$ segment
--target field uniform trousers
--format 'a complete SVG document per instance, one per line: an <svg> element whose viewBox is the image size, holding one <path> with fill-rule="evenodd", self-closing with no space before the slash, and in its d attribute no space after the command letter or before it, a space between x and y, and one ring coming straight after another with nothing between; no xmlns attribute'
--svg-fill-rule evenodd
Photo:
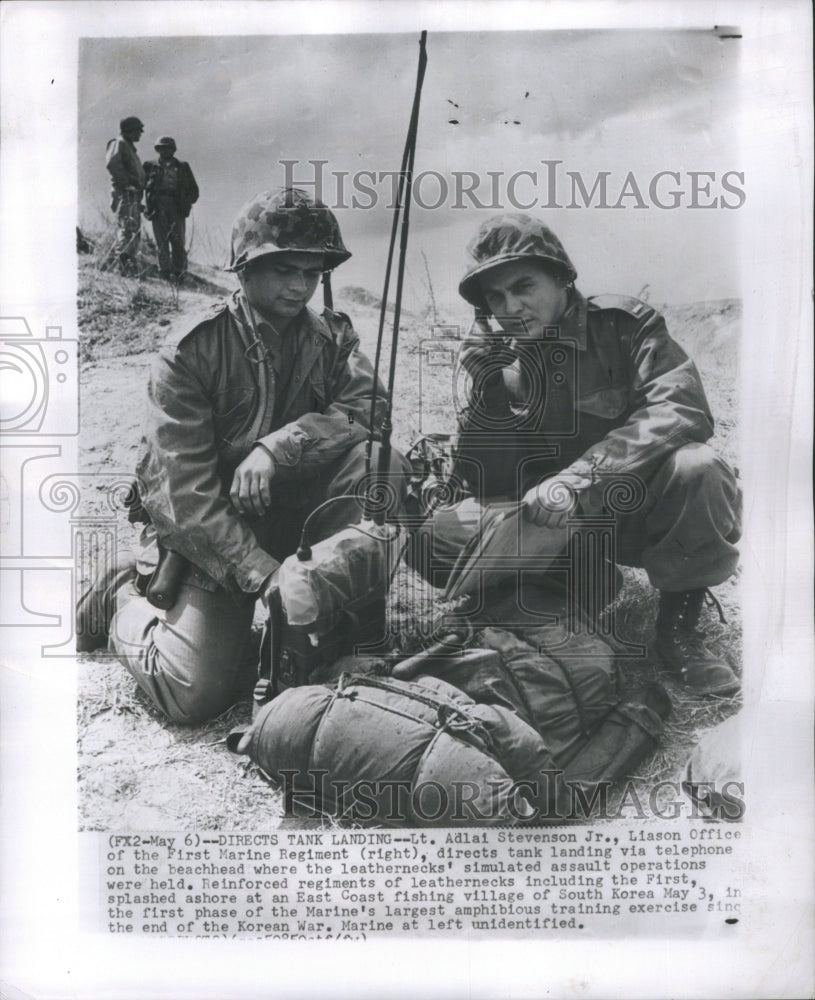
<svg viewBox="0 0 815 1000"><path fill-rule="evenodd" d="M137 262L136 257L140 242L141 228L141 195L140 191L125 189L117 195L116 213L117 217L117 234L112 253L119 266L122 274L134 275L137 270Z"/></svg>
<svg viewBox="0 0 815 1000"><path fill-rule="evenodd" d="M644 568L652 585L659 590L680 592L717 585L728 579L736 570L738 559L737 543L741 530L741 493L732 470L707 444L693 443L674 451L645 483L645 496L640 506L631 513L615 513L615 563ZM429 565L413 567L436 586L443 585L460 551L483 522L484 508L471 497L452 507L439 509L420 529L420 533L431 536L413 550L431 553Z"/></svg>
<svg viewBox="0 0 815 1000"><path fill-rule="evenodd" d="M109 627L109 650L117 654L142 689L163 713L175 722L198 723L224 712L233 701L233 689L240 665L248 653L257 595L244 594L237 600L221 585L212 590L212 581L195 569L185 582L173 607L166 611L155 608L137 590L134 560L131 554L128 569L121 566L110 582L117 592L107 599L114 612ZM267 517L273 541L265 546L279 560L296 549L305 517L326 499L354 492L365 473L365 446L360 444L332 463L306 487L307 499L296 509L291 506L272 507ZM319 514L311 540L323 539L361 518L361 506L357 500L338 501ZM391 474L401 504L406 493L408 464L400 453L392 451Z"/></svg>
<svg viewBox="0 0 815 1000"><path fill-rule="evenodd" d="M185 248L186 221L179 209L174 195L156 194L154 213L151 221L157 250L159 270L162 277L180 277L186 270L187 260Z"/></svg>

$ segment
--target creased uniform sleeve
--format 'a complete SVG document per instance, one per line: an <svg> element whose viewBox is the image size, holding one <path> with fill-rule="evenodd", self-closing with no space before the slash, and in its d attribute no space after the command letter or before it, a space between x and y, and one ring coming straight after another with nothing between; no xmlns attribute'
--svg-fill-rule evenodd
<svg viewBox="0 0 815 1000"><path fill-rule="evenodd" d="M202 375L206 367L198 364L194 336L175 346L165 346L156 360L149 386L141 457L137 470L144 504L150 515L162 544L183 555L222 585L251 593L257 592L265 579L280 564L260 547L251 528L222 493L212 412Z"/></svg>
<svg viewBox="0 0 815 1000"><path fill-rule="evenodd" d="M184 198L185 206L192 206L198 199L200 194L198 186L190 166L188 162L182 162L181 167L183 174L183 180Z"/></svg>
<svg viewBox="0 0 815 1000"><path fill-rule="evenodd" d="M341 321L332 320L336 337L336 347L325 374L326 405L323 412L308 413L261 438L257 442L271 454L275 462L275 482L313 475L355 446L365 441L370 424L371 395L374 387L374 375L371 363L359 349L359 341L349 321L342 317ZM376 385L376 427L380 424L385 412L386 396L381 384Z"/></svg>
<svg viewBox="0 0 815 1000"><path fill-rule="evenodd" d="M462 343L457 363L467 372L471 382L468 405L496 417L506 416L509 411L509 402L504 382L504 370L515 362L518 354L513 351L505 335L491 330L477 320L471 327Z"/></svg>
<svg viewBox="0 0 815 1000"><path fill-rule="evenodd" d="M466 404L458 411L452 474L455 479L464 483L483 498L506 495L515 476L515 454L511 441L504 437L505 448L484 442L485 430L491 427L501 427L505 436L511 434L512 418L509 395L505 384L504 369L512 365L517 356L508 343L508 338L476 320L463 341L457 362L466 372L470 380Z"/></svg>
<svg viewBox="0 0 815 1000"><path fill-rule="evenodd" d="M122 188L125 188L133 183L123 160L121 144L121 140L111 140L108 146L106 158L106 166L115 185Z"/></svg>
<svg viewBox="0 0 815 1000"><path fill-rule="evenodd" d="M616 331L628 365L629 389L629 415L625 422L589 448L566 470L593 482L610 473L636 473L646 480L671 453L686 444L706 441L713 435L713 421L698 371L681 347L669 336L662 316L651 309L640 322L622 311L614 311Z"/></svg>
<svg viewBox="0 0 815 1000"><path fill-rule="evenodd" d="M122 189L133 186L141 190L144 185L144 173L136 155L131 149L123 138L110 140L106 152L106 166L115 186Z"/></svg>

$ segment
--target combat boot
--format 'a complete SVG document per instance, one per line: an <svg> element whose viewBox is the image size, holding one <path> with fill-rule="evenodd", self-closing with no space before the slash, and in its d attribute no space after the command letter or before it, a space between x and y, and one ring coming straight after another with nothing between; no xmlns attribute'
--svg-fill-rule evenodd
<svg viewBox="0 0 815 1000"><path fill-rule="evenodd" d="M138 578L135 559L130 552L126 552L109 566L98 573L95 579L79 598L76 609L76 650L81 653L90 652L106 648L108 644L110 626L121 591L129 584L134 583L134 594Z"/></svg>
<svg viewBox="0 0 815 1000"><path fill-rule="evenodd" d="M681 682L702 695L730 696L738 692L741 684L728 663L709 650L704 643L704 634L696 629L706 592L705 588L682 592L660 592L659 608L656 625L656 651L669 671Z"/></svg>

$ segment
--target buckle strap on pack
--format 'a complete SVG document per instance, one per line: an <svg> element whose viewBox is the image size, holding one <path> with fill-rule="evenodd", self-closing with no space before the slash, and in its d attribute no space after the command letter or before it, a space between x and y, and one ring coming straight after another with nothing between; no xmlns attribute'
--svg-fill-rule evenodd
<svg viewBox="0 0 815 1000"><path fill-rule="evenodd" d="M336 686L336 697L354 698L358 693L351 688L365 686L397 694L419 702L437 712L437 728L444 731L449 731L466 740L467 736L480 740L489 748L493 748L493 742L488 731L482 722L471 715L468 711L452 702L421 693L412 685L408 687L402 682L389 682L388 680L367 675L354 675L343 671Z"/></svg>

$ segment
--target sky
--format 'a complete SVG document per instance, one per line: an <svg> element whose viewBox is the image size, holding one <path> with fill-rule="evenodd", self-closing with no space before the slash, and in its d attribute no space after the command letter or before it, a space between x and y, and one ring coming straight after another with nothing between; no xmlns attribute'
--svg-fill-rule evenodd
<svg viewBox="0 0 815 1000"><path fill-rule="evenodd" d="M455 290L465 267L464 248L482 221L502 209L513 211L507 179L520 171L536 171L537 178L519 177L513 194L557 232L579 271L578 285L585 294L644 294L656 303L739 296L737 256L741 204L749 195L749 177L740 178L739 135L744 119L738 40L719 38L714 31L591 31L431 33L427 41L428 64L422 98L415 171L426 174L412 211L406 294L414 306L427 297L428 271L440 307L461 307ZM391 217L389 180L374 183L375 197L356 192L363 207L350 207L357 171L396 171L400 163L416 77L418 34L354 34L120 38L81 39L79 54L79 224L92 230L110 218L104 152L123 115L137 114L147 126L138 150L143 160L154 156L153 143L161 133L176 137L179 157L190 162L202 192L192 220L192 257L209 264L224 261L232 221L242 205L258 192L284 183L283 160L295 160L294 180L314 180L313 159L323 160L323 197L336 211L352 259L339 270L334 282L381 290ZM606 178L608 208L598 207L599 190L587 209L579 189L572 209L572 173L579 175L589 193L600 171ZM462 194L456 207L456 174L469 171L481 209ZM648 185L663 170L679 174L660 178L652 198ZM343 199L335 177L347 171ZM694 197L692 171L715 175L699 177ZM547 170L556 171L554 195Z"/></svg>

